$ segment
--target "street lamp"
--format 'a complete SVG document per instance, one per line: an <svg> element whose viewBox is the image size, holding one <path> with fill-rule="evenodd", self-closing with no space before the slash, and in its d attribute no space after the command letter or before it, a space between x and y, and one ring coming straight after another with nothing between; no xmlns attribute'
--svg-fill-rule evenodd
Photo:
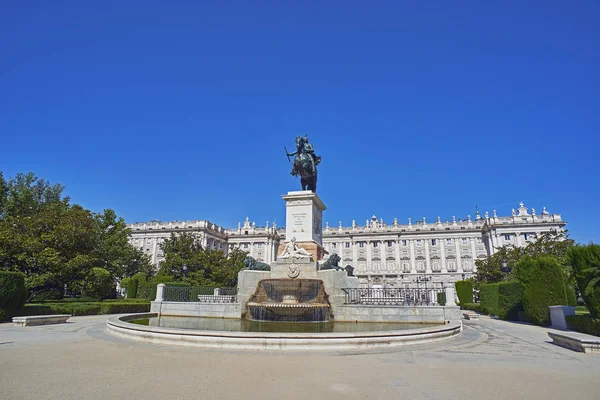
<svg viewBox="0 0 600 400"><path fill-rule="evenodd" d="M501 272L508 274L512 271L512 267L509 267L506 260L504 258L501 262L501 269L500 267Z"/></svg>
<svg viewBox="0 0 600 400"><path fill-rule="evenodd" d="M183 271L184 277L187 277L188 269L187 264L184 263L183 266Z"/></svg>

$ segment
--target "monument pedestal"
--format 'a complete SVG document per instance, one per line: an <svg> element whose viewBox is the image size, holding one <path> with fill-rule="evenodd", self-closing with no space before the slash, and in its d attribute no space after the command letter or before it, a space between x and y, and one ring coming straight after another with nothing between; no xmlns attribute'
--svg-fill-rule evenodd
<svg viewBox="0 0 600 400"><path fill-rule="evenodd" d="M317 194L311 191L293 191L281 197L286 201L286 243L290 242L295 237L297 246L303 248L311 254L314 261L321 260L327 253L322 245L322 212L327 209L324 204ZM280 246L279 254L280 256L286 246Z"/></svg>

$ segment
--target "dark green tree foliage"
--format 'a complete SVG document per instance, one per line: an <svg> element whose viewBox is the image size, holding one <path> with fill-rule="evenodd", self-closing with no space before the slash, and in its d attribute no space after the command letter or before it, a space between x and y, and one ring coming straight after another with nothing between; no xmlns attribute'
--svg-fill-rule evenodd
<svg viewBox="0 0 600 400"><path fill-rule="evenodd" d="M527 256L522 258L518 265L518 278L522 285L523 291L523 306L526 313L530 320L534 323L541 326L545 326L550 323L549 306L562 305L566 305L566 296L564 275L563 270L557 259L551 256L540 256L534 257Z"/></svg>
<svg viewBox="0 0 600 400"><path fill-rule="evenodd" d="M464 280L462 281L456 281L455 285L459 302L461 306L468 303L473 303L473 282L470 280Z"/></svg>
<svg viewBox="0 0 600 400"><path fill-rule="evenodd" d="M600 245L594 244L590 244L585 246L578 245L571 248L568 253L569 261L571 265L573 277L592 318L600 318Z"/></svg>
<svg viewBox="0 0 600 400"><path fill-rule="evenodd" d="M519 319L519 312L523 310L523 301L522 288L520 282L502 282L498 284L498 317L503 320L518 321Z"/></svg>
<svg viewBox="0 0 600 400"><path fill-rule="evenodd" d="M577 297L575 289L571 284L567 284L566 287L566 293L567 305L570 306L576 306L577 304Z"/></svg>
<svg viewBox="0 0 600 400"><path fill-rule="evenodd" d="M492 284L484 284L480 286L480 303L482 312L492 315L498 315L499 304L498 287L497 282Z"/></svg>
<svg viewBox="0 0 600 400"><path fill-rule="evenodd" d="M95 299L102 300L110 297L114 290L115 286L112 275L105 268L93 268L85 279L82 294L83 296L87 296Z"/></svg>
<svg viewBox="0 0 600 400"><path fill-rule="evenodd" d="M25 286L25 278L23 274L18 272L14 272L0 271L0 322L11 319L14 316L19 315L27 297L27 292Z"/></svg>
<svg viewBox="0 0 600 400"><path fill-rule="evenodd" d="M164 241L161 245L166 260L161 265L158 275L171 277L173 281L179 281L184 279L183 267L185 263L188 272L185 281L194 286L232 287L237 285L237 275L244 267L243 261L248 253L235 248L227 256L220 250L203 249L196 236L188 233L172 234L170 238Z"/></svg>
<svg viewBox="0 0 600 400"><path fill-rule="evenodd" d="M516 280L518 263L521 258L525 256L535 257L539 255L547 255L552 256L558 260L559 264L563 267L564 279L568 281L569 263L567 257L567 252L574 242L565 232L560 232L553 231L542 234L537 240L531 242L524 247L505 246L499 249L495 254L475 262L477 269L475 280L479 283L492 283L512 280ZM506 273L501 271L502 261L504 260L513 269L512 273Z"/></svg>

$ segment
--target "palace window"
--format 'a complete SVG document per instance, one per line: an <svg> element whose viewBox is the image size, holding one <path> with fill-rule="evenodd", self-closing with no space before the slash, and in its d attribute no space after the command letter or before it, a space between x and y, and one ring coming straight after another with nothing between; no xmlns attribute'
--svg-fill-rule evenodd
<svg viewBox="0 0 600 400"><path fill-rule="evenodd" d="M257 243L257 247L260 248L262 248L263 244L264 243Z"/></svg>
<svg viewBox="0 0 600 400"><path fill-rule="evenodd" d="M468 239L466 238L461 238L462 245L467 245L468 241Z"/></svg>
<svg viewBox="0 0 600 400"><path fill-rule="evenodd" d="M388 246L389 247L393 247L393 240L392 242L391 240L387 242Z"/></svg>
<svg viewBox="0 0 600 400"><path fill-rule="evenodd" d="M447 269L449 272L453 272L456 271L457 268L456 267L455 260L451 259L447 260Z"/></svg>
<svg viewBox="0 0 600 400"><path fill-rule="evenodd" d="M248 243L244 243L244 248L247 249L248 247Z"/></svg>
<svg viewBox="0 0 600 400"><path fill-rule="evenodd" d="M407 246L407 240L402 240L402 246L405 247Z"/></svg>
<svg viewBox="0 0 600 400"><path fill-rule="evenodd" d="M402 264L402 270L405 272L410 272L410 263L407 261L403 261Z"/></svg>
<svg viewBox="0 0 600 400"><path fill-rule="evenodd" d="M360 248L364 247L365 243L364 241L360 241L359 243L359 247L362 247Z"/></svg>
<svg viewBox="0 0 600 400"><path fill-rule="evenodd" d="M416 267L418 272L422 272L425 271L424 263L423 260L417 260Z"/></svg>
<svg viewBox="0 0 600 400"><path fill-rule="evenodd" d="M440 263L438 259L433 259L432 262L432 270L435 272L439 272L441 270L440 265Z"/></svg>
<svg viewBox="0 0 600 400"><path fill-rule="evenodd" d="M510 234L506 234L505 233L504 238L506 241L510 241L511 238Z"/></svg>
<svg viewBox="0 0 600 400"><path fill-rule="evenodd" d="M437 246L437 239L431 239L431 242L432 246Z"/></svg>
<svg viewBox="0 0 600 400"><path fill-rule="evenodd" d="M373 242L373 247L376 248L378 247L378 242L374 241L376 242Z"/></svg>
<svg viewBox="0 0 600 400"><path fill-rule="evenodd" d="M529 236L529 234L528 233L524 233L523 236L524 236L524 240L528 240Z"/></svg>
<svg viewBox="0 0 600 400"><path fill-rule="evenodd" d="M420 240L415 241L417 242L417 246L420 247L422 246L422 240L418 239Z"/></svg>
<svg viewBox="0 0 600 400"><path fill-rule="evenodd" d="M345 246L346 248L350 248L350 242L345 242Z"/></svg>
<svg viewBox="0 0 600 400"><path fill-rule="evenodd" d="M446 239L447 246L448 245L452 245L452 240L453 239L450 238Z"/></svg>
<svg viewBox="0 0 600 400"><path fill-rule="evenodd" d="M336 243L331 243L332 248L336 248Z"/></svg>

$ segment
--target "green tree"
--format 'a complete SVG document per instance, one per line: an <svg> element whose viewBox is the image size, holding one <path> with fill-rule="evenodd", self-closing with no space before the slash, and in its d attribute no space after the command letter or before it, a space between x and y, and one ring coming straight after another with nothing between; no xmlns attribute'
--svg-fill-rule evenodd
<svg viewBox="0 0 600 400"><path fill-rule="evenodd" d="M600 318L600 245L592 243L586 246L577 245L569 249L568 255L571 266L574 279L582 297L583 298L592 318Z"/></svg>
<svg viewBox="0 0 600 400"><path fill-rule="evenodd" d="M202 269L204 251L202 246L196 235L185 232L178 234L172 233L169 239L164 240L159 246L163 252L165 259L161 264L158 274L172 277L176 280L181 280L184 275L183 265L186 265L188 273L194 273Z"/></svg>
<svg viewBox="0 0 600 400"><path fill-rule="evenodd" d="M103 268L95 268L97 267L91 269L91 270L86 277L83 284L82 295L102 300L110 297L113 292L115 285L113 278L110 272Z"/></svg>

